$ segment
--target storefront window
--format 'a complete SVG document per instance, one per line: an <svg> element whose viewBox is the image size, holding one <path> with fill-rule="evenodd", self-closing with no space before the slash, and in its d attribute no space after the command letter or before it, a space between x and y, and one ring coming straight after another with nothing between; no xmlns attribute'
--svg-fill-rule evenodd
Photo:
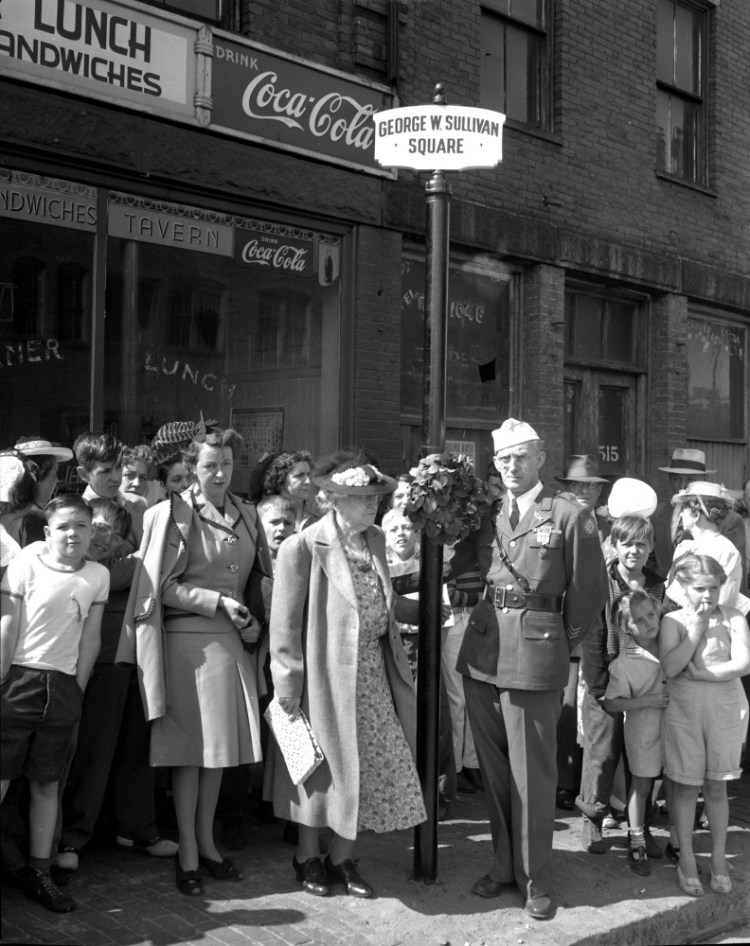
<svg viewBox="0 0 750 946"><path fill-rule="evenodd" d="M96 230L96 202L94 190L58 180L5 171L0 173L0 221L3 251L0 257L0 446L6 446L19 436L36 434L69 443L88 423L91 365L90 328L94 238Z"/></svg>
<svg viewBox="0 0 750 946"><path fill-rule="evenodd" d="M264 451L283 448L306 449L316 455L322 450L321 413L337 417L337 404L321 386L321 372L338 373L339 238L306 229L203 212L195 208L135 201L124 195L112 195L110 206L106 342L108 423L125 442L147 442L161 425L174 420L209 420L238 428L246 440L241 467L252 466Z"/></svg>
<svg viewBox="0 0 750 946"><path fill-rule="evenodd" d="M691 317L688 321L687 350L688 364L688 436L693 439L722 441L741 440L745 437L745 402L747 395L746 355L747 349L747 333L745 327Z"/></svg>
<svg viewBox="0 0 750 946"><path fill-rule="evenodd" d="M509 405L511 275L498 264L488 261L456 261L450 264L448 292L449 297L446 402L447 440L465 445L461 449L471 455L472 442L474 456L480 464L486 453L491 452L490 430L497 425L497 418L507 416ZM401 314L402 349L401 360L401 403L402 423L415 429L421 422L423 391L423 356L425 304L425 260L414 257L402 260L402 291ZM406 446L405 456L415 459L415 445Z"/></svg>

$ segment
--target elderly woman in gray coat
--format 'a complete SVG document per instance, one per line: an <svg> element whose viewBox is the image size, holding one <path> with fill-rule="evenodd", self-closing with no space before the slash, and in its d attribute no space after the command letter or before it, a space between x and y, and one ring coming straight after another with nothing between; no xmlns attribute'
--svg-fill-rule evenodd
<svg viewBox="0 0 750 946"><path fill-rule="evenodd" d="M283 542L277 559L270 627L271 669L277 698L290 717L303 709L320 744L325 760L302 784L294 786L280 752L272 753L274 810L277 816L299 824L299 844L292 864L305 892L325 897L333 884L343 884L349 896L372 897L373 889L358 873L352 861L353 846L359 830L388 831L413 827L426 817L414 761L415 701L412 678L393 613L393 598L382 531L373 526L380 497L396 485L358 454L338 455L336 465L312 479L325 494L329 511L323 519ZM330 827L334 836L324 864L321 860L318 836L321 827Z"/></svg>

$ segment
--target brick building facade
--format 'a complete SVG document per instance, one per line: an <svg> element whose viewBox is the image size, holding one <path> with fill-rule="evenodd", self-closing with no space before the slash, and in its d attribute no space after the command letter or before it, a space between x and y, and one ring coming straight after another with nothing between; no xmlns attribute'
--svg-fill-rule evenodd
<svg viewBox="0 0 750 946"><path fill-rule="evenodd" d="M255 55L276 54L317 83L355 81L387 107L426 104L441 81L452 105L479 105L507 113L499 167L452 174L447 436L485 464L490 455L490 430L509 413L530 421L547 440L550 475L570 451L598 453L605 475L642 475L664 494L667 478L658 472L678 445L699 447L725 483L738 489L748 475L750 300L750 9L735 0L574 0L410 0L245 0L133 3L122 0L39 0L35 25L9 0L0 28L0 181L5 195L73 194L91 208L91 228L74 232L81 247L71 250L73 230L0 200L4 263L0 264L3 407L0 412L3 440L30 432L66 441L88 425L108 425L128 441L148 439L160 422L203 415L240 426L251 441L246 466L266 447L304 447L317 454L354 441L371 447L391 473L407 467L420 450L420 320L425 228L425 173L387 174L304 147L288 147L273 134L231 134L216 125L220 76L233 74L216 50L239 42L251 77ZM119 100L82 82L72 89L58 68L23 72L34 26L44 25L50 43L72 46L76 11L86 7L136 25L198 31L197 43L214 66L210 102L195 98L195 112L160 110L148 96ZM250 231L314 255L310 270L255 278L243 265L236 239ZM194 219L234 244L214 256L175 247L175 219ZM122 229L137 213L145 230L135 235Z"/></svg>

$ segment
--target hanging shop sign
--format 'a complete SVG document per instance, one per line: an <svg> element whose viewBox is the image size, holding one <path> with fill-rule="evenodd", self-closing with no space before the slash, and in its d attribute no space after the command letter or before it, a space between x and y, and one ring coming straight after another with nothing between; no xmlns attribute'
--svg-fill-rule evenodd
<svg viewBox="0 0 750 946"><path fill-rule="evenodd" d="M383 167L422 170L461 170L495 167L502 160L502 130L505 119L505 114L481 108L432 104L420 106L397 108L379 112L374 118L375 136L375 158Z"/></svg>
<svg viewBox="0 0 750 946"><path fill-rule="evenodd" d="M221 132L375 173L384 174L374 155L375 128L372 117L381 109L390 107L394 100L392 91L383 86L356 80L348 75L288 56L254 43L242 42L214 30L211 92L212 106L210 127Z"/></svg>
<svg viewBox="0 0 750 946"><path fill-rule="evenodd" d="M185 19L153 15L116 0L3 0L0 15L0 70L5 75L36 84L104 100L122 106L178 119L193 119L195 114L196 70L195 46L198 30Z"/></svg>

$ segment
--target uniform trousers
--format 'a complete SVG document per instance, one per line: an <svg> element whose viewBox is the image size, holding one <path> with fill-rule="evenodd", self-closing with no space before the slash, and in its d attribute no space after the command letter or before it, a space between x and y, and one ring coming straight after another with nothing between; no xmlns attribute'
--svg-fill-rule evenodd
<svg viewBox="0 0 750 946"><path fill-rule="evenodd" d="M463 685L463 678L455 669L458 656L463 640L471 609L454 610L454 625L442 628L441 670L449 705L456 772L460 772L462 768L476 769L478 765L473 736L467 715Z"/></svg>
<svg viewBox="0 0 750 946"><path fill-rule="evenodd" d="M552 876L552 853L557 777L556 752L556 729L561 707L561 690L524 690L497 688L495 684L464 677L466 703L488 804L495 859L489 873L490 878L503 883L515 883L525 898L549 895Z"/></svg>
<svg viewBox="0 0 750 946"><path fill-rule="evenodd" d="M149 766L149 732L135 674L109 664L96 664L86 690L77 746L63 797L63 818L62 845L81 849L91 840L102 807L109 778L112 772L117 833L133 841L148 841L158 836L154 796L155 770Z"/></svg>

